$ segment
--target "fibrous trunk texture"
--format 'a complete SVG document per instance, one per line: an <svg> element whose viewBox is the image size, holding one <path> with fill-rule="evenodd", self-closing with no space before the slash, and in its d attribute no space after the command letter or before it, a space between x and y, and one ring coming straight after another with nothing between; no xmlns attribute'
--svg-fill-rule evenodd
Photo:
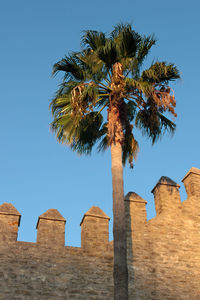
<svg viewBox="0 0 200 300"><path fill-rule="evenodd" d="M125 211L124 202L123 177L122 154L122 148L121 143L117 142L111 144L112 171L113 200L113 213L114 219L113 224L114 246L114 300L128 300L128 275L127 262L126 239Z"/></svg>
<svg viewBox="0 0 200 300"><path fill-rule="evenodd" d="M124 204L123 176L122 153L122 147L124 140L123 126L124 122L123 110L123 90L124 86L123 77L123 68L121 63L116 63L113 67L111 87L112 91L109 98L110 102L108 110L108 140L111 147L112 171L113 200L113 225L114 247L114 268L113 272L114 282L114 300L128 300L128 275L127 262L126 239L125 209Z"/></svg>

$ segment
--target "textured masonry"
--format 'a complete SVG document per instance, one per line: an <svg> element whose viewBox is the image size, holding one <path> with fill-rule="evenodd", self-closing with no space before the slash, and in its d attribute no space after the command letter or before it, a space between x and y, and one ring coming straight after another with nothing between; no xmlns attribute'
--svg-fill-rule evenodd
<svg viewBox="0 0 200 300"><path fill-rule="evenodd" d="M89 209L87 213L85 213L82 220L80 224L81 228L81 248L88 252L89 253L95 253L99 252L100 254L105 251L109 250L109 222L110 218L98 207L93 206Z"/></svg>
<svg viewBox="0 0 200 300"><path fill-rule="evenodd" d="M55 209L49 209L48 211L39 216L36 228L37 230L37 243L42 245L42 244L46 246L48 245L51 247L58 247L62 246L63 247L65 243L65 225L66 221L60 213Z"/></svg>
<svg viewBox="0 0 200 300"><path fill-rule="evenodd" d="M65 218L55 209L51 209L39 216L37 224L37 242L33 243L16 241L21 215L12 204L5 203L0 206L0 299L5 300L19 299L36 300L86 299L107 300L113 298L113 282L112 278L113 256L112 242L109 242L109 217L98 207L93 206L84 215L81 222L81 248L65 246ZM170 178L162 176L151 192L154 196L156 211L156 217L148 221L146 217L146 206L147 202L134 192L128 193L125 198L125 208L127 227L127 258L129 274L129 290L130 300L200 300L200 170L192 167L183 179L188 198L181 203L179 192L180 186Z"/></svg>
<svg viewBox="0 0 200 300"><path fill-rule="evenodd" d="M21 215L13 205L9 203L5 203L0 206L0 240L2 244L4 243L15 242L17 241L18 229L18 228L20 224Z"/></svg>

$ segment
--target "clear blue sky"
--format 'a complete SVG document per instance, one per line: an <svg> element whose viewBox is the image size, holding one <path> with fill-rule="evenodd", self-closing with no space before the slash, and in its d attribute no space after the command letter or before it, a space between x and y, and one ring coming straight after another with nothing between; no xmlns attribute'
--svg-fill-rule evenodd
<svg viewBox="0 0 200 300"><path fill-rule="evenodd" d="M134 191L148 201L147 209L148 218L152 218L155 214L151 191L159 178L163 175L170 177L181 185L181 196L183 201L186 196L181 180L187 171L193 166L200 168L200 109L199 86L200 20L199 16L200 4L199 0L137 1L125 0L121 1L107 0L98 1L44 0L29 1L25 0L0 0L0 38L1 42L0 69L0 101L1 105L0 130L1 143L0 152L0 205L4 202L12 202L22 215L21 225L19 229L19 240L30 241L36 241L36 225L38 216L50 208L57 208L67 220L66 227L66 245L80 246L80 222L83 215L92 205L100 206L111 219L112 224L112 201L110 152L103 154L94 153L89 157L80 157L64 146L59 144L49 129L51 118L48 106L57 88L59 78L51 78L52 65L72 50L79 50L79 44L82 30L93 29L109 32L115 24L123 21L132 23L136 31L143 34L155 33L158 40L157 44L152 51L147 64L150 64L153 59L164 60L175 63L181 71L182 78L174 87L177 104L177 129L173 139L166 135L162 140L152 147L149 141L136 132L140 147L139 155L134 169L130 170L128 166L124 170L125 184L125 192Z"/></svg>

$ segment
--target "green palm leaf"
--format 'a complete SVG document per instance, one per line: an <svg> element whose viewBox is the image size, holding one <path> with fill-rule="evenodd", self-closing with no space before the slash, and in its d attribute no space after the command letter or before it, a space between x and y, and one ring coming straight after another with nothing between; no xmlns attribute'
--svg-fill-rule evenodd
<svg viewBox="0 0 200 300"><path fill-rule="evenodd" d="M90 49L94 51L98 49L100 47L104 46L106 42L106 38L105 33L92 30L87 30L89 31L84 31L84 34L82 38L82 42L81 43L83 48L85 48Z"/></svg>
<svg viewBox="0 0 200 300"><path fill-rule="evenodd" d="M142 76L141 76L144 81L147 81L151 83L157 84L164 83L168 84L169 81L173 81L179 78L180 78L180 74L177 68L174 64L168 64L165 62L156 62L148 69L142 72Z"/></svg>

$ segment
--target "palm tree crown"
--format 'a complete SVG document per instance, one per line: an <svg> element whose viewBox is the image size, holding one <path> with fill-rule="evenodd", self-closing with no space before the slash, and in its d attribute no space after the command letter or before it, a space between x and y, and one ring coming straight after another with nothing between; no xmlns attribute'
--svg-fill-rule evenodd
<svg viewBox="0 0 200 300"><path fill-rule="evenodd" d="M99 141L99 150L105 150L113 141L118 140L122 144L123 154L123 164L128 158L131 166L133 159L137 152L138 145L133 135L132 130L134 126L140 129L151 138L153 143L168 129L173 132L175 128L175 124L163 115L168 111L172 116L176 117L175 109L176 103L172 89L168 86L169 81L173 81L180 77L176 66L162 62L156 62L150 66L150 68L142 71L142 65L151 48L156 42L154 36L141 36L132 29L131 25L127 24L121 24L116 26L109 36L101 32L89 30L84 32L82 39L82 48L80 52L73 52L54 65L53 75L60 71L64 71L64 77L59 89L55 97L51 103L51 107L54 118L52 125L52 129L56 131L58 140L69 145L72 149L82 153L90 153L95 143ZM108 117L105 121L101 112L106 108L108 109Z"/></svg>

